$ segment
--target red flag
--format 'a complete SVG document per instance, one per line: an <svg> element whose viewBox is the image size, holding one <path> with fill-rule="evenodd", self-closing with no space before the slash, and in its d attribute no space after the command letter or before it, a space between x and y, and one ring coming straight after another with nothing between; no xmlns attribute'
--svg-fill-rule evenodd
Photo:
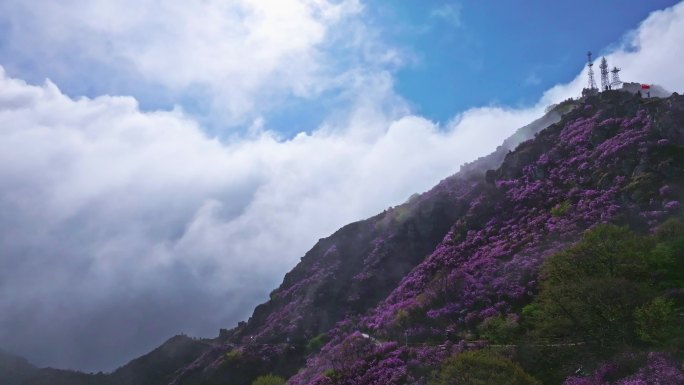
<svg viewBox="0 0 684 385"><path fill-rule="evenodd" d="M650 85L646 84L641 84L641 88L642 90L646 90L650 89Z"/></svg>

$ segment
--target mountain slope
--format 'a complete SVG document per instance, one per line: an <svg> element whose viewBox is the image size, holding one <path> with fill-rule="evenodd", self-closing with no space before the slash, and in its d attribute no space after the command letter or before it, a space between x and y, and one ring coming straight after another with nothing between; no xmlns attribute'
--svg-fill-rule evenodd
<svg viewBox="0 0 684 385"><path fill-rule="evenodd" d="M0 350L0 385L17 385L32 375L37 369L37 368L24 359L10 354Z"/></svg>
<svg viewBox="0 0 684 385"><path fill-rule="evenodd" d="M249 384L259 375L273 373L289 378L288 384L424 384L432 371L451 355L468 347L484 321L498 317L516 318L537 293L540 264L552 254L576 242L586 230L600 223L617 223L645 233L671 216L681 217L680 199L684 190L684 97L676 95L662 99L643 99L625 92L610 91L578 101L567 101L514 135L492 154L467 165L429 191L372 218L345 226L330 237L320 240L285 277L268 302L257 307L252 317L231 330L223 330L215 340L197 341L201 346L180 349L183 359L156 353L158 358L141 358L107 376L71 374L74 384L171 384L176 385ZM61 383L64 373L51 372L28 384ZM138 375L123 376L127 371Z"/></svg>
<svg viewBox="0 0 684 385"><path fill-rule="evenodd" d="M464 166L459 173L443 181L429 192L414 197L406 203L369 219L345 226L329 237L319 241L285 277L281 286L272 292L270 301L257 307L249 321L230 331L223 331L220 339L224 344L201 357L191 366L180 371L173 384L196 383L219 384L228 379L235 384L249 384L257 375L272 372L288 377L304 364L306 355L312 352L310 341L351 314L363 314L384 299L404 276L433 251L456 220L466 214L470 202L478 191L471 187L482 179L485 169L499 165L508 151L524 140L561 119L561 114L574 108L574 103L569 101L555 108L536 121L520 129L492 154ZM225 354L231 350L239 351L242 358L235 360L226 359Z"/></svg>
<svg viewBox="0 0 684 385"><path fill-rule="evenodd" d="M87 374L74 371L46 368L35 370L21 379L17 384L28 385L125 385L129 384L160 385L168 383L177 369L190 363L213 346L209 341L193 339L182 334L171 338L149 353L133 360L109 374L100 373L96 374Z"/></svg>
<svg viewBox="0 0 684 385"><path fill-rule="evenodd" d="M444 181L428 195L417 196L407 203L369 219L348 225L329 237L321 240L302 258L302 262L286 276L281 286L272 293L272 300L257 307L250 320L229 331L223 329L216 340L204 340L204 349L178 349L186 358L195 353L193 365L166 357L167 363L145 357L165 357L152 353L135 360L111 374L93 375L44 368L30 381L32 385L54 382L93 384L121 383L130 385L160 383L167 377L155 367L161 366L172 372L178 369L174 383L201 381L214 381L222 384L224 378L229 378L235 383L249 383L257 375L273 371L288 377L305 364L305 356L316 349L305 346L315 337L324 333L350 313L363 313L381 301L412 268L434 249L451 225L463 212L470 198L456 196L457 188L447 186L458 185L467 186L470 179L480 179L485 170L499 165L507 153L520 143L560 119L561 115L575 106L569 102L556 107L539 119L520 129L493 153L463 166L460 172ZM226 362L226 353L238 348L243 354L239 359ZM159 381L152 382L143 373L159 373ZM154 352L163 351L168 342Z"/></svg>
<svg viewBox="0 0 684 385"><path fill-rule="evenodd" d="M501 167L487 172L483 179L470 185L465 193L471 198L465 214L454 223L434 252L412 270L381 304L363 317L340 323L329 335L331 341L319 354L308 361L307 366L287 383L294 384L326 384L333 380L335 384L420 383L425 381L427 371L439 365L446 357L463 349L463 345L484 321L498 316L517 317L522 307L530 302L536 292L540 264L548 256L578 240L584 230L600 223L616 223L647 231L670 216L681 215L679 202L684 184L684 98L676 95L666 99L647 100L614 90L589 98L562 119L507 155ZM359 331L386 342L372 344ZM409 341L425 344L418 347L402 346Z"/></svg>

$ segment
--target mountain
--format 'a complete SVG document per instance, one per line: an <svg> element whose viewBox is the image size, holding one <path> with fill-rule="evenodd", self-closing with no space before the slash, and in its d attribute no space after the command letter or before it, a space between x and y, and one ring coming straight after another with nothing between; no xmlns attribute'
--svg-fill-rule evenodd
<svg viewBox="0 0 684 385"><path fill-rule="evenodd" d="M466 198L467 205L431 254L421 261L380 304L367 313L341 321L328 335L331 342L290 380L289 384L352 384L370 384L380 378L385 383L423 383L429 372L451 355L463 350L463 343L482 333L488 321L514 324L538 293L539 270L546 259L580 240L586 230L602 223L616 223L646 233L668 218L682 215L679 206L684 179L684 98L677 95L664 99L643 99L624 92L612 91L582 100L557 123L550 126L506 155L501 166L477 178L450 184L450 179L437 186ZM363 343L363 334L382 342L374 344ZM411 340L424 344L414 348L407 344ZM421 197L431 200L435 190Z"/></svg>
<svg viewBox="0 0 684 385"><path fill-rule="evenodd" d="M680 202L684 185L684 96L647 99L622 91L609 91L578 100L569 100L551 109L544 117L522 128L493 153L467 165L429 191L369 219L348 225L316 244L248 320L210 340L192 340L183 336L107 375L88 375L43 369L22 384L165 384L176 385L251 384L256 377L271 373L288 378L288 384L441 384L453 365L457 374L479 366L485 374L510 370L517 383L536 383L532 375L546 382L589 385L615 383L650 376L671 384L684 383L684 375L671 360L681 358L681 346L665 344L645 326L660 325L644 308L678 321L671 307L680 304L684 286L674 267L684 258L676 230L658 230L663 222L683 216ZM627 240L638 239L646 254L658 261L651 270L629 268L637 281L660 282L644 289L644 297L624 314L641 314L623 323L638 332L608 340L596 336L584 322L573 323L559 315L541 317L555 298L554 286L563 294L577 288L560 277L558 286L550 285L552 261L582 248L597 249L593 243L612 237L622 237L600 255L609 255ZM603 292L620 297L614 281L627 288L636 287L630 275L586 279L597 287L585 295L605 300ZM595 311L609 326L614 324L613 314ZM480 353L454 355L488 346ZM494 348L499 353L493 358L485 355ZM622 265L637 267L636 259ZM670 238L656 238L666 232Z"/></svg>
<svg viewBox="0 0 684 385"><path fill-rule="evenodd" d="M257 307L249 321L230 331L224 330L219 338L223 346L205 354L192 365L180 371L173 384L199 383L220 384L228 381L235 384L249 384L258 375L272 372L287 378L293 375L305 362L306 356L316 350L315 345L324 341L326 333L340 321L351 314L362 314L380 303L406 275L427 257L442 240L455 221L466 215L471 201L476 198L479 190L477 186L487 168L498 165L509 151L521 142L559 120L562 114L574 108L574 103L569 101L556 107L539 119L520 129L493 153L464 166L459 173L443 181L427 193L412 197L408 202L369 219L345 226L329 237L319 241L285 277L281 286L272 292L270 301ZM226 352L240 352L239 358L226 358Z"/></svg>
<svg viewBox="0 0 684 385"><path fill-rule="evenodd" d="M20 380L8 383L6 385L115 385L129 384L164 385L170 381L174 372L179 368L189 364L195 359L213 346L209 341L190 338L182 335L178 335L171 338L149 353L133 360L109 374L100 373L94 374L88 374L75 371L49 368L38 369L31 366L31 371L23 375ZM6 371L0 371L3 376ZM1 379L0 384L5 385ZM18 366L13 366L15 371Z"/></svg>
<svg viewBox="0 0 684 385"><path fill-rule="evenodd" d="M36 367L29 363L26 359L12 355L4 351L0 350L0 385L17 385L31 376L37 369Z"/></svg>

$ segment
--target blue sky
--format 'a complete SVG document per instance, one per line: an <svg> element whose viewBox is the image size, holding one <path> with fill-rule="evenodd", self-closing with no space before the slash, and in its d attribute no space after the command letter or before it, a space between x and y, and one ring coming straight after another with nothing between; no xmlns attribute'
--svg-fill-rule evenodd
<svg viewBox="0 0 684 385"><path fill-rule="evenodd" d="M610 64L621 66L623 80L660 84L671 91L684 92L684 5L661 1L578 3L539 2L444 2L340 0L105 0L95 1L3 0L0 4L0 298L0 348L23 355L38 365L108 371L147 351L177 332L208 337L247 318L315 242L345 225L405 202L413 193L426 191L465 163L490 152L518 128L541 116L548 105L579 95L586 82L584 71L585 50L607 55Z"/></svg>
<svg viewBox="0 0 684 385"><path fill-rule="evenodd" d="M363 9L347 20L342 21L338 37L334 29L327 31L328 38L319 45L331 60L327 64L339 71L346 67L369 65L391 72L395 92L406 100L412 111L434 121L445 122L469 108L491 105L521 107L534 105L548 88L572 79L584 63L584 53L589 49L598 54L616 47L651 12L678 3L671 0L626 3L618 0L596 2L586 1L560 2L507 0L492 2L460 1L382 1L361 3ZM143 110L169 109L178 105L199 120L210 134L221 136L247 127L256 114L267 120L269 128L289 137L301 131L311 132L346 102L343 87L333 86L313 96L295 96L288 94L274 102L261 106L259 112L233 120L212 113L210 89L201 84L189 84L181 90L168 91L168 86L155 79L146 78L115 56L106 59L107 47L101 47L101 55L81 55L77 49L89 49L87 40L74 42L65 50L19 48L10 40L23 40L22 34L35 33L36 26L17 28L17 19L0 18L0 62L9 74L37 84L50 77L67 95L95 97L104 94L135 96ZM348 47L344 42L349 32L347 24L362 23L376 45L395 51L396 61L373 63L361 54L358 47ZM111 44L115 36L104 36L103 45ZM20 17L30 17L30 6L25 8ZM37 45L47 44L48 38ZM75 33L89 33L78 29Z"/></svg>
<svg viewBox="0 0 684 385"><path fill-rule="evenodd" d="M569 2L547 1L472 1L456 2L407 0L403 1L382 1L374 8L373 16L388 32L389 39L396 44L407 47L416 57L414 62L400 69L396 77L396 90L411 101L418 113L438 121L448 120L456 112L483 105L496 104L514 106L528 106L535 103L544 91L556 84L566 82L573 78L585 63L585 52L590 49L597 55L620 43L627 32L634 29L651 11L674 5L678 1L573 1Z"/></svg>

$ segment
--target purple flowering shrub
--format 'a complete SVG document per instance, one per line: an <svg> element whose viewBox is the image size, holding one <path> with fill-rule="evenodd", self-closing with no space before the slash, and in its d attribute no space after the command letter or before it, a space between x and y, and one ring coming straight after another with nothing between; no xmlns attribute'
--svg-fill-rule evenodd
<svg viewBox="0 0 684 385"><path fill-rule="evenodd" d="M382 384L397 383L406 377L405 358L405 352L393 342L387 343L381 343L359 332L354 332L347 336L336 344L329 344L324 347L320 354L309 361L307 367L316 367L315 371L304 370L293 377L289 380L289 384L308 383L320 385L329 384L347 384L352 379L356 380L362 378L366 379L366 383L373 383Z"/></svg>
<svg viewBox="0 0 684 385"><path fill-rule="evenodd" d="M464 349L462 345L448 343L436 346L424 345L410 345L406 346L394 341L390 342L382 342L359 332L354 332L333 344L329 344L317 355L309 359L305 368L288 380L288 384L299 385L307 384L326 385L330 384L341 385L371 384L378 385L406 383L415 384L425 383L425 377L434 370L434 362L440 362Z"/></svg>
<svg viewBox="0 0 684 385"><path fill-rule="evenodd" d="M665 354L653 352L648 354L644 364L634 371L633 367L635 356L619 357L617 361L601 365L594 373L588 376L574 376L567 378L562 385L679 385L684 384L684 373L674 360L669 359Z"/></svg>
<svg viewBox="0 0 684 385"><path fill-rule="evenodd" d="M680 204L684 183L684 97L645 101L621 93L609 92L578 102L570 102L566 110L575 109L512 151L502 146L495 153L463 167L461 172L444 180L428 192L411 198L408 202L369 219L345 226L330 237L320 240L285 277L281 286L272 292L270 300L256 308L250 320L231 330L222 331L213 348L179 372L174 383L229 383L249 385L257 376L272 373L289 379L288 384L427 384L427 378L443 361L461 351L514 340L521 331L522 310L540 293L540 268L546 259L578 241L585 230L603 223L626 224L645 233L669 218L683 214ZM670 269L660 269L654 274L663 282L671 282ZM229 362L225 354L237 349L241 354ZM654 323L645 318L644 326Z"/></svg>
<svg viewBox="0 0 684 385"><path fill-rule="evenodd" d="M669 194L670 187L652 170L657 164L645 164L644 159L658 158L662 132L654 128L646 109L638 109L633 116L607 117L608 112L589 109L578 117L545 130L535 140L524 143L505 160L494 186L476 186L479 195L473 200L465 217L455 224L445 239L428 258L410 273L365 322L370 329L382 331L397 325L397 314L409 313L419 324L435 320L437 325L445 327L445 322L462 328L472 326L496 314L506 314L529 300L536 290L536 274L542 260L556 250L576 240L583 230L598 223L617 222L654 226L669 214L678 210L679 202L660 197ZM630 189L649 196L649 203L643 204L629 195ZM644 174L650 174L652 185L640 185L633 180ZM565 209L554 211L560 204Z"/></svg>
<svg viewBox="0 0 684 385"><path fill-rule="evenodd" d="M443 239L444 234L465 208L465 203L471 198L469 185L451 182L444 183L404 204L372 218L346 226L328 238L320 240L312 250L307 253L298 266L286 275L282 285L272 292L270 301L257 307L250 321L231 335L230 341L247 341L253 339L263 342L278 342L288 340L304 343L315 336L326 332L336 323L349 314L363 313L383 299L410 270Z"/></svg>
<svg viewBox="0 0 684 385"><path fill-rule="evenodd" d="M379 339L401 342L407 336L419 336L421 342L437 345L475 336L484 321L519 313L537 295L540 266L545 259L577 241L586 229L602 223L618 223L644 229L654 228L669 216L680 214L678 200L684 178L681 165L684 129L664 123L673 118L654 118L654 108L640 104L638 100L624 97L605 109L590 103L566 115L560 123L553 125L509 154L500 168L487 176L487 180L461 182L453 196L468 197L467 206L431 254L415 267L378 306L361 318L357 330L365 331ZM292 380L290 384L307 384L327 367L322 362L335 355L334 347L339 339L333 338L329 345ZM382 362L375 352L357 360L367 371L368 362ZM408 361L404 360L404 373L409 373ZM342 374L342 384L351 378ZM405 355L416 349L408 346ZM360 385L373 382L356 381ZM404 379L392 383L407 383Z"/></svg>

